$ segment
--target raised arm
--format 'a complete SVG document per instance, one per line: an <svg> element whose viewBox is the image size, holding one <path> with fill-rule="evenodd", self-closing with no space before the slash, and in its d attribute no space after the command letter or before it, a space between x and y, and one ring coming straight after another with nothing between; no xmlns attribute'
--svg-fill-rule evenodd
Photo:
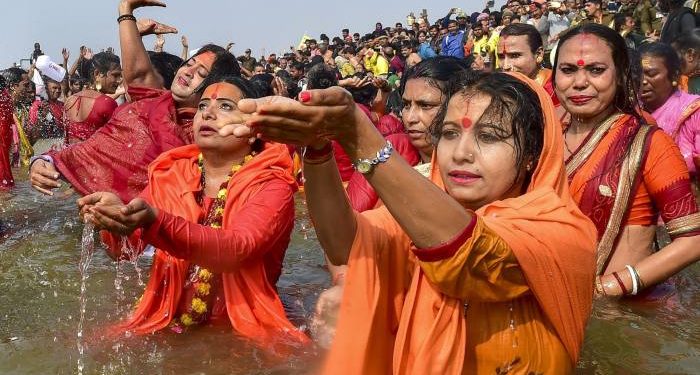
<svg viewBox="0 0 700 375"><path fill-rule="evenodd" d="M165 4L156 0L121 0L118 7L119 13L119 33L121 52L121 61L123 72L123 76L125 85L136 85L155 88L163 88L163 79L155 70L151 64L145 47L142 40L142 36L148 34L160 34L170 32L178 32L173 29L163 29L164 25L159 24L152 20L142 20L137 24L136 20L133 16L133 11L139 7L152 6L158 6L165 7Z"/></svg>

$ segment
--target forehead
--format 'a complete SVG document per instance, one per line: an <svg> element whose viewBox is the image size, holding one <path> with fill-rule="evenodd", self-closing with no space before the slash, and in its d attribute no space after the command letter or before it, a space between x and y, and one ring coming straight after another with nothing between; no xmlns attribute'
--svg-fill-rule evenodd
<svg viewBox="0 0 700 375"><path fill-rule="evenodd" d="M417 78L408 80L405 87L402 99L408 101L415 101L440 102L442 97L442 93L440 89L429 83L429 81L423 78Z"/></svg>
<svg viewBox="0 0 700 375"><path fill-rule="evenodd" d="M613 65L612 50L608 44L596 35L590 34L579 34L566 41L562 46L560 43L558 60L559 62L575 64L579 59L583 59L586 64L595 63L606 63Z"/></svg>
<svg viewBox="0 0 700 375"><path fill-rule="evenodd" d="M504 48L509 51L514 50L522 51L529 50L529 41L528 36L524 35L504 35L499 38L498 47L499 51Z"/></svg>
<svg viewBox="0 0 700 375"><path fill-rule="evenodd" d="M229 83L224 82L220 82L208 86L204 91L202 95L202 99L211 99L215 94L217 99L228 99L234 101L240 100L243 96L241 90L234 85Z"/></svg>
<svg viewBox="0 0 700 375"><path fill-rule="evenodd" d="M468 117L474 123L478 122L491 103L491 97L482 93L478 93L457 94L450 98L445 116L445 121L460 123L461 118Z"/></svg>

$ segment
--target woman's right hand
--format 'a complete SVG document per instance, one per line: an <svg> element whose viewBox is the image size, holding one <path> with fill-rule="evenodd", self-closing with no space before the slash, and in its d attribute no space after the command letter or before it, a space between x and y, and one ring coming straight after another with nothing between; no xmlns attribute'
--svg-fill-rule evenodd
<svg viewBox="0 0 700 375"><path fill-rule="evenodd" d="M130 14L136 9L141 7L156 6L162 7L166 7L166 4L161 1L153 0L121 0L119 4L119 14Z"/></svg>
<svg viewBox="0 0 700 375"><path fill-rule="evenodd" d="M30 167L30 181L33 188L43 194L51 196L53 195L52 189L60 188L61 184L58 180L60 175L53 164L44 160L36 160Z"/></svg>
<svg viewBox="0 0 700 375"><path fill-rule="evenodd" d="M97 229L103 229L113 233L124 235L129 235L138 228L146 226L155 221L158 212L144 200L140 198L133 199L128 205L124 205L119 197L110 192L97 192L84 197L78 200L81 218L87 221L91 221Z"/></svg>

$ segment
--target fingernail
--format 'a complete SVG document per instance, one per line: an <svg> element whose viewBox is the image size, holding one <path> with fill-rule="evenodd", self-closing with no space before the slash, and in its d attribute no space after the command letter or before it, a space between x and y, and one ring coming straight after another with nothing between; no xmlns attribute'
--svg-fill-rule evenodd
<svg viewBox="0 0 700 375"><path fill-rule="evenodd" d="M301 101L301 102L305 103L311 100L311 93L307 91L305 91L300 93L299 97Z"/></svg>

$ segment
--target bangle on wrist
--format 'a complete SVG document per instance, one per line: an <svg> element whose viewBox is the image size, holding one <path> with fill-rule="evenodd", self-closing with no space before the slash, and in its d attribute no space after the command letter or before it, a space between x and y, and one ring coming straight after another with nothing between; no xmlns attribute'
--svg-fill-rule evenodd
<svg viewBox="0 0 700 375"><path fill-rule="evenodd" d="M623 293L623 295L628 295L629 293L626 287L622 281L620 277L617 272L613 272L612 274L616 280L619 286Z"/></svg>
<svg viewBox="0 0 700 375"><path fill-rule="evenodd" d="M332 159L333 155L333 149L332 142L328 141L322 148L318 149L308 146L304 147L302 154L303 162L307 164L321 164L326 162Z"/></svg>
<svg viewBox="0 0 700 375"><path fill-rule="evenodd" d="M117 19L117 22L120 23L127 20L136 22L136 18L131 14L122 14L124 15L120 15Z"/></svg>

